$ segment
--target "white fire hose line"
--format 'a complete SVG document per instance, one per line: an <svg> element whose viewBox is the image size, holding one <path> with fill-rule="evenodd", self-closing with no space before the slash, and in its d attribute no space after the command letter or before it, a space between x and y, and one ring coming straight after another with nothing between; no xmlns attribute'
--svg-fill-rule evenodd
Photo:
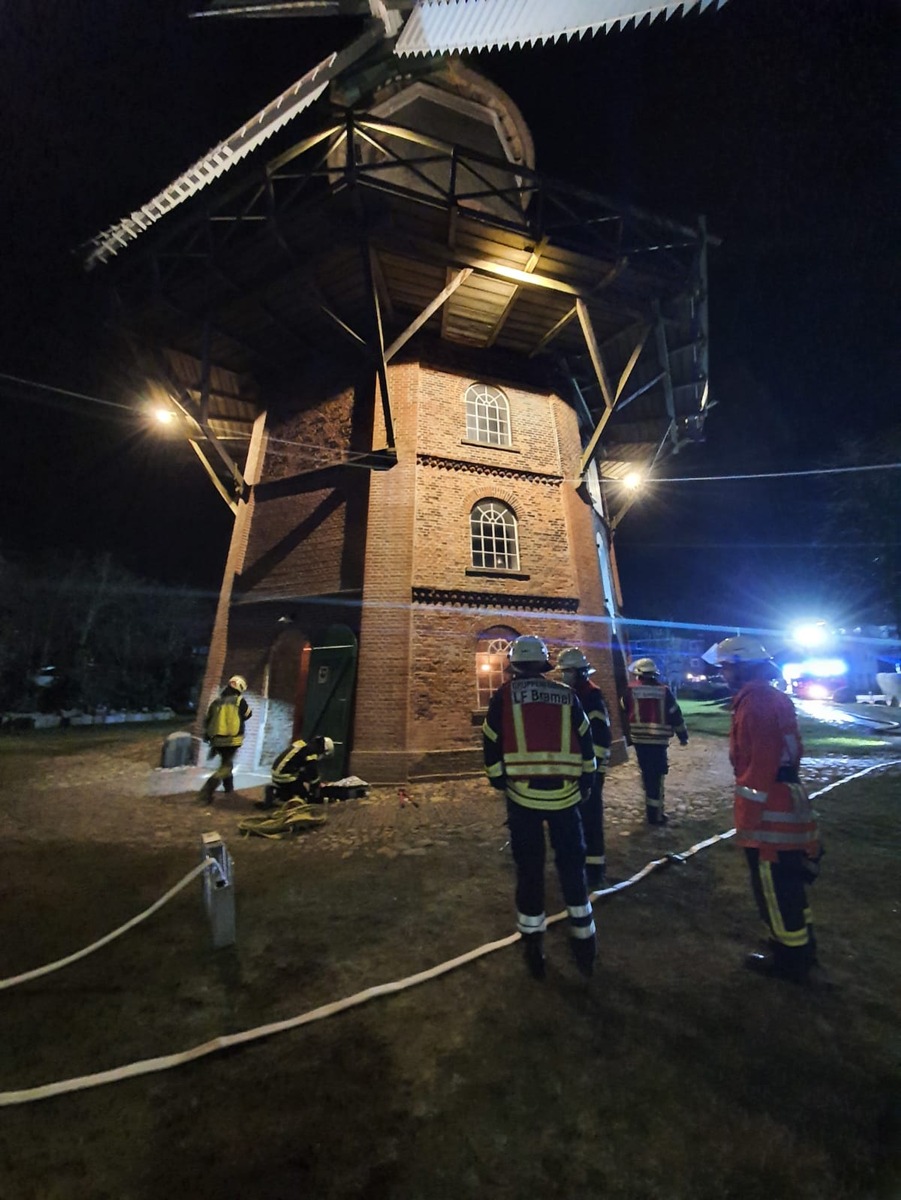
<svg viewBox="0 0 901 1200"><path fill-rule="evenodd" d="M403 979L372 987L294 1017L234 1034L219 1036L185 1051L138 1061L105 1071L17 1091L0 1092L0 1107L16 1106L170 1069L237 1046L250 1043L318 1021L384 996L388 996L437 978L471 962L520 942L521 935L517 932ZM703 849L732 837L736 832L734 828L697 843L685 851L670 854L648 863L630 879L593 893L592 899L614 894L631 886L660 867L689 858ZM12 981L17 982L73 961L110 940L147 916L215 861L208 859L195 869L145 913L80 953ZM901 765L900 759L875 764L836 781L810 796L813 800L839 786L860 778L875 770ZM547 919L549 926L566 918L567 913L561 912Z"/></svg>
<svg viewBox="0 0 901 1200"><path fill-rule="evenodd" d="M118 928L81 950L42 967L0 981L0 990L7 989L51 973L89 955L117 938L146 919L159 909L199 875L210 868L220 869L214 859L206 858L151 906Z"/></svg>

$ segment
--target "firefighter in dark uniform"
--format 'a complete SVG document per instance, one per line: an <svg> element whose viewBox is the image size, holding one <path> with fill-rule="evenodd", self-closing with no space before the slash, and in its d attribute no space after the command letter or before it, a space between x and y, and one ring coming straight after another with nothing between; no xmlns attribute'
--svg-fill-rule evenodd
<svg viewBox="0 0 901 1200"><path fill-rule="evenodd" d="M277 756L271 768L271 784L267 786L264 800L255 806L261 809L268 809L297 798L311 803L321 803L321 780L319 770L319 762L332 756L334 752L334 742L330 737L318 736L308 743L302 739L297 739Z"/></svg>
<svg viewBox="0 0 901 1200"><path fill-rule="evenodd" d="M246 681L241 675L232 675L218 697L211 702L205 719L204 740L210 745L210 757L219 756L220 764L204 784L199 793L199 800L209 803L221 782L225 793L234 793L233 767L236 754L243 743L246 722L253 714L244 696L248 686Z"/></svg>
<svg viewBox="0 0 901 1200"><path fill-rule="evenodd" d="M483 727L483 750L486 774L492 786L505 792L511 847L517 871L516 900L518 929L522 937L527 967L535 978L543 978L545 967L543 940L546 925L544 898L545 827L547 823L570 925L570 946L578 970L587 977L592 974L596 950L594 921L585 881L585 847L579 804L589 794L596 769L590 725L576 694L567 686L542 678L551 668L545 644L540 638L526 635L515 639L508 654L513 678L501 686L491 698Z"/></svg>
<svg viewBox="0 0 901 1200"><path fill-rule="evenodd" d="M602 691L590 678L594 671L582 650L577 648L566 648L558 655L557 666L561 672L564 682L574 690L590 723L597 769L592 784L591 794L580 803L586 846L586 882L590 892L603 886L606 870L604 826L603 787L611 753L611 730L609 713Z"/></svg>
<svg viewBox="0 0 901 1200"><path fill-rule="evenodd" d="M733 693L729 756L735 773L734 814L737 844L744 848L757 907L768 929L770 954L749 953L745 964L761 973L804 983L817 963L815 936L805 888L816 880L822 855L815 813L798 774L803 748L794 706L790 698L771 685L779 670L765 649L756 639L743 635L725 639L714 648L713 657Z"/></svg>
<svg viewBox="0 0 901 1200"><path fill-rule="evenodd" d="M666 825L667 819L664 810L664 778L669 769L667 748L669 740L675 735L683 747L688 743L688 736L681 710L669 688L659 680L657 666L651 658L642 658L629 665L629 671L636 677L630 683L622 702L627 744L634 746L643 784L646 804L646 820L649 825Z"/></svg>

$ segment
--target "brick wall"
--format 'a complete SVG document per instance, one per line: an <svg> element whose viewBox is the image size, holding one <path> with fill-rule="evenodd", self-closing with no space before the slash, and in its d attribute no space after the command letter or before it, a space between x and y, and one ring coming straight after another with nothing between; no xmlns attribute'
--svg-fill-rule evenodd
<svg viewBox="0 0 901 1200"><path fill-rule="evenodd" d="M339 620L360 636L350 770L374 783L480 769L480 714L477 710L476 655L480 635L495 624L544 637L555 650L570 644L583 646L597 669L596 679L616 710L607 625L598 619L604 610L596 543L599 519L575 488L581 445L575 412L537 379L531 390L518 378L480 374L471 364L428 360L391 363L388 376L398 464L383 473L345 468L311 476L312 467L340 459L350 445L368 449L386 444L380 402L370 405L365 445L360 444L358 400L350 387L320 389L304 384L302 400L287 392L271 402L266 455L239 546L232 546L237 572L224 662L248 675L257 721L247 752L266 766L290 736L301 646L319 628ZM517 519L521 568L515 572L476 571L472 566L469 519L473 504L491 497L511 507ZM468 443L463 393L472 381L500 386L509 400L513 446L509 449Z"/></svg>

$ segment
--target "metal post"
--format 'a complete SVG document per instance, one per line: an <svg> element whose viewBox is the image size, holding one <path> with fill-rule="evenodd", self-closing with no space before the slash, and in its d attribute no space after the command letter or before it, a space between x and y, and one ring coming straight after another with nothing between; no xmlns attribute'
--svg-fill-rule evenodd
<svg viewBox="0 0 901 1200"><path fill-rule="evenodd" d="M236 939L234 884L233 873L233 860L218 833L210 832L201 835L201 855L204 860L208 858L212 860L211 866L202 876L203 900L210 923L214 949L235 945Z"/></svg>

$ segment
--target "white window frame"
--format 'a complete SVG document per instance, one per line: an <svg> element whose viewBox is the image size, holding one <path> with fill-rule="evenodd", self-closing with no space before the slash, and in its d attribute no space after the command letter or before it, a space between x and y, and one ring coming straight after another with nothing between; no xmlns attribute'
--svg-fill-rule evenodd
<svg viewBox="0 0 901 1200"><path fill-rule="evenodd" d="M509 650L515 636L508 637L498 637L487 640L480 640L476 656L476 705L479 710L486 709L492 695L504 683Z"/></svg>
<svg viewBox="0 0 901 1200"><path fill-rule="evenodd" d="M510 447L512 443L509 400L501 390L483 383L474 383L468 386L464 395L466 415L466 440L489 446Z"/></svg>
<svg viewBox="0 0 901 1200"><path fill-rule="evenodd" d="M520 568L517 519L511 508L502 502L492 498L486 498L474 503L470 515L470 555L473 569L518 572Z"/></svg>

